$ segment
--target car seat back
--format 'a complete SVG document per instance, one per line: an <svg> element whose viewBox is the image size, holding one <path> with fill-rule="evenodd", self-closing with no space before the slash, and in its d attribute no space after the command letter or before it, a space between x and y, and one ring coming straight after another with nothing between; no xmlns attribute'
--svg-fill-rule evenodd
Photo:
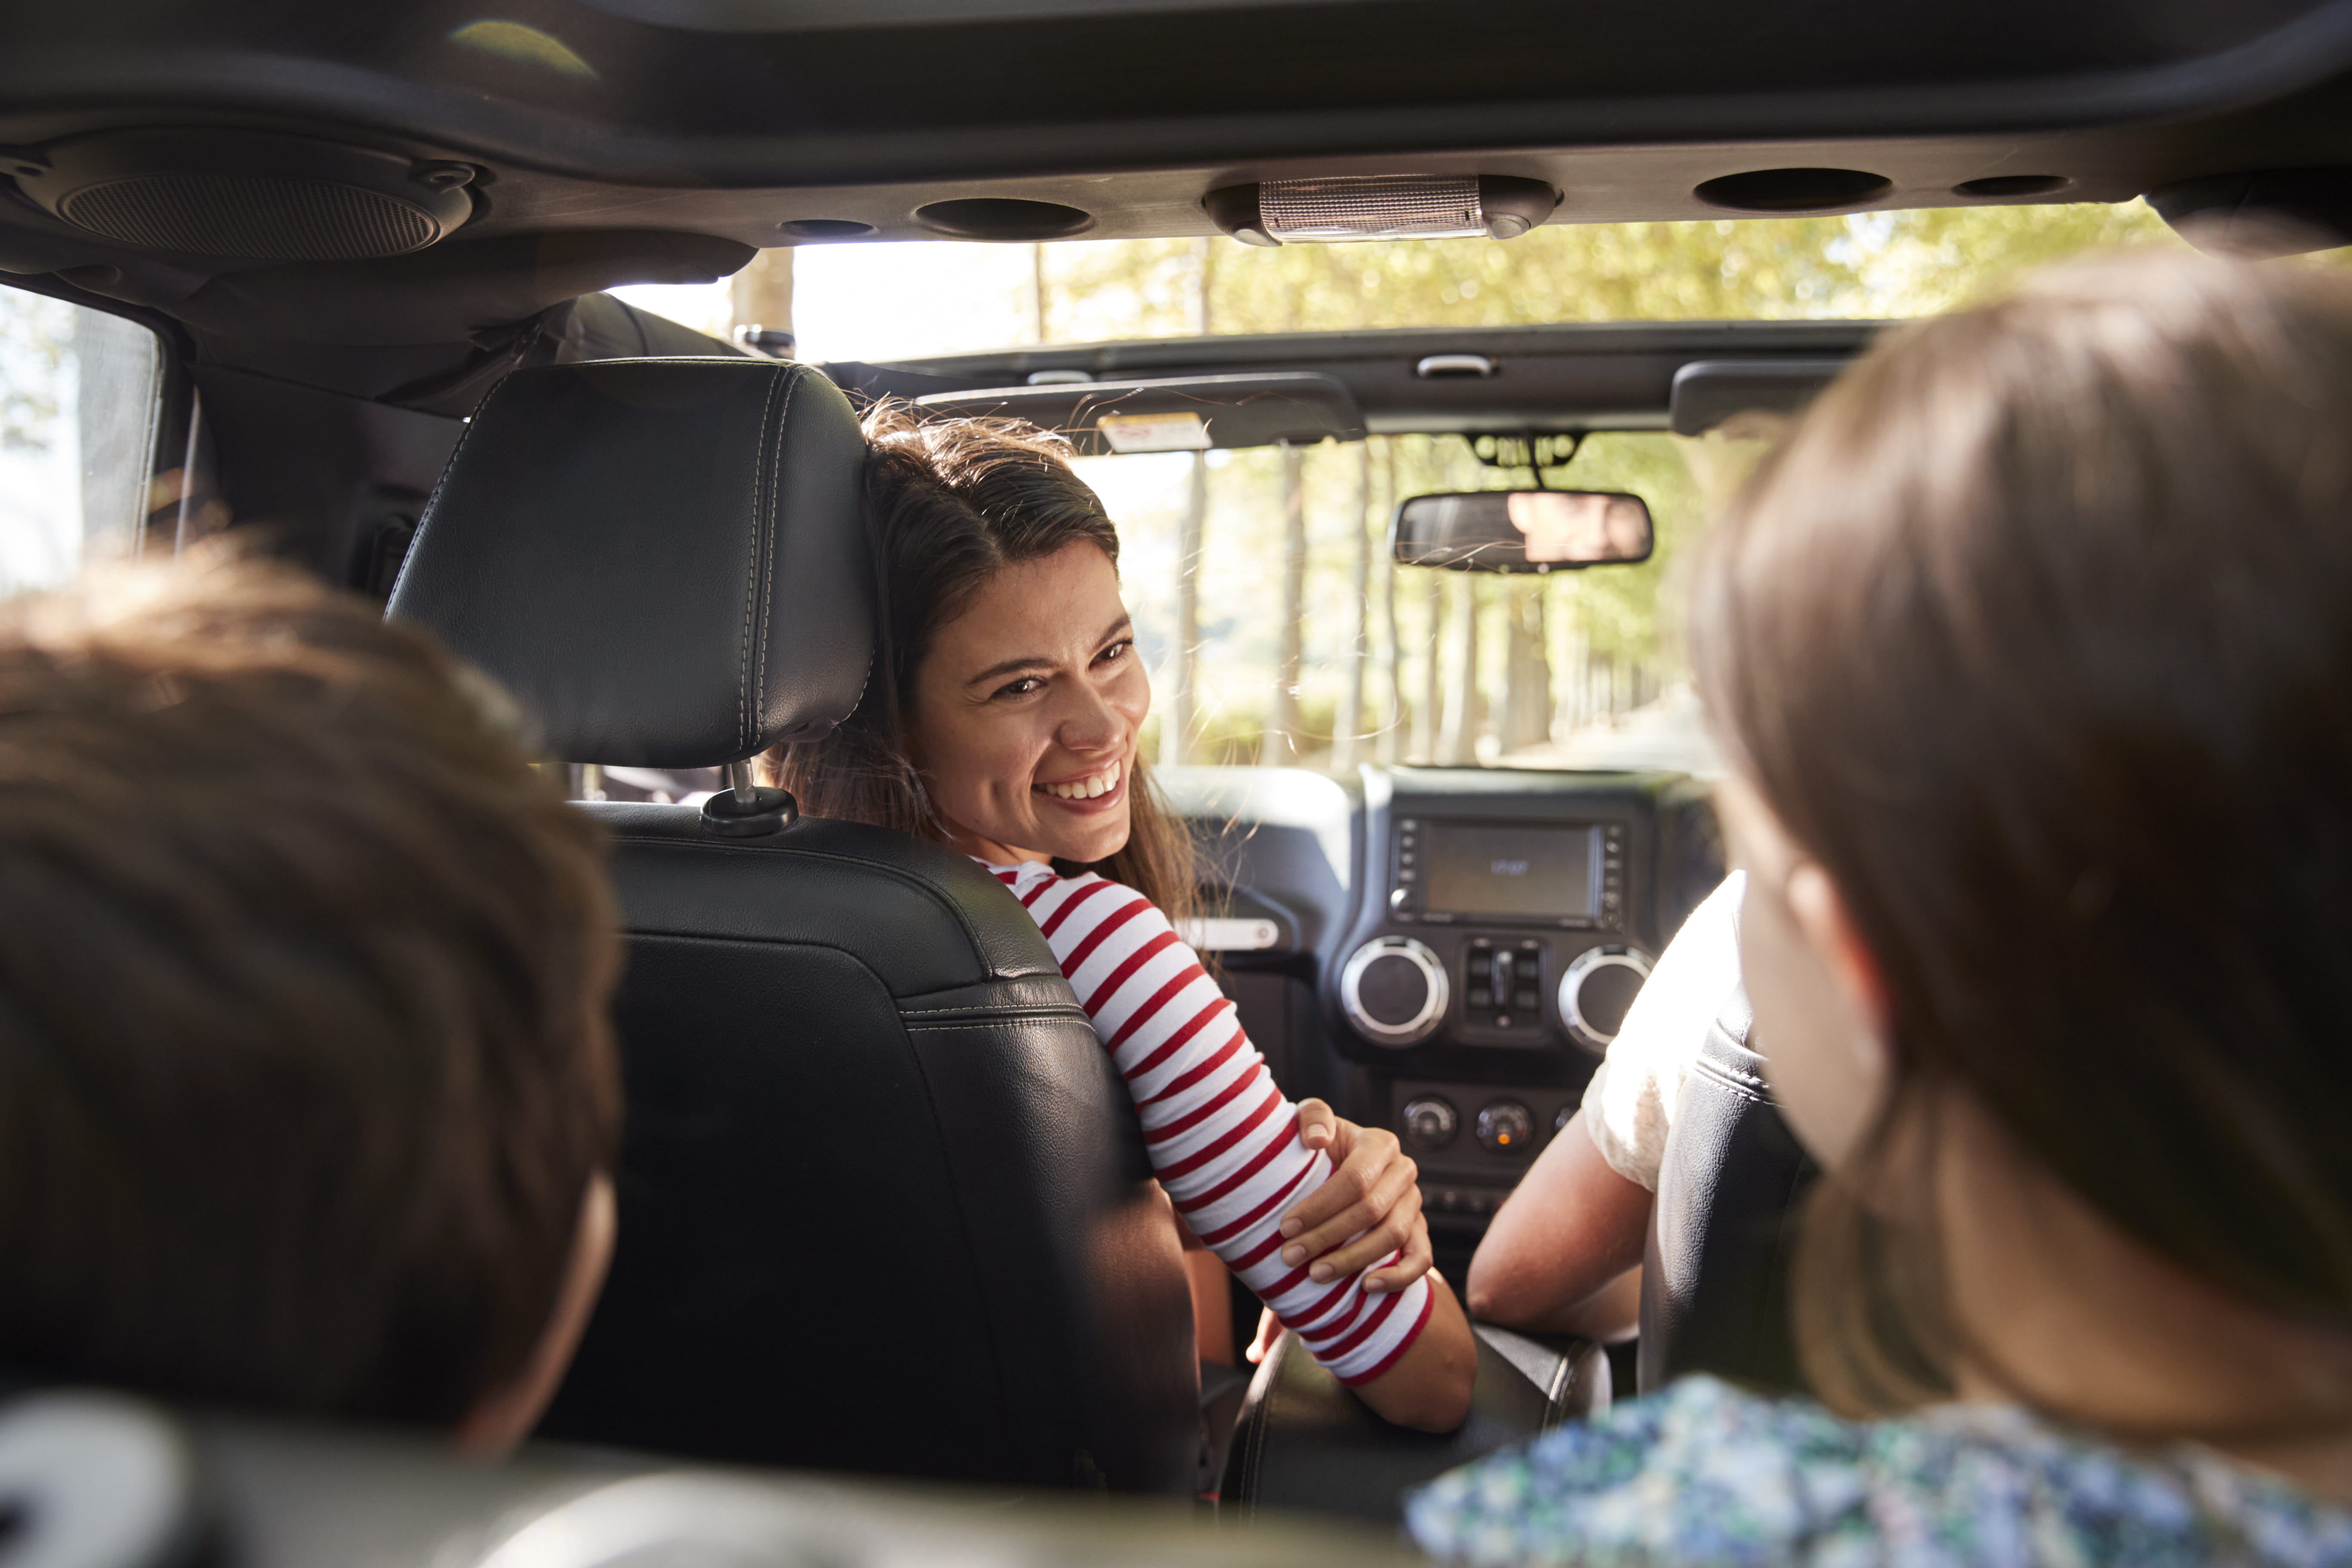
<svg viewBox="0 0 2352 1568"><path fill-rule="evenodd" d="M615 1010L628 1092L617 1254L600 1305L543 1434L719 1459L982 1481L1182 1493L1192 1489L1199 1443L1189 1299L1170 1213L1150 1173L1129 1099L1033 921L991 875L943 847L856 825L797 817L779 791L760 791L741 805L587 805L611 828L628 963ZM510 691L555 758L679 769L736 763L786 737L822 734L860 700L872 652L872 571L862 515L864 447L847 400L815 370L771 361L616 361L516 372L485 399L423 520L389 611L434 630Z"/></svg>
<svg viewBox="0 0 2352 1568"><path fill-rule="evenodd" d="M1645 1394L1686 1373L1705 1371L1771 1393L1803 1389L1790 1331L1789 1298L1801 1197L1817 1173L1770 1098L1762 1057L1748 1047L1751 1021L1744 987L1735 991L1708 1031L1696 1065L1685 1084L1664 1152L1643 1269L1637 1380Z"/></svg>

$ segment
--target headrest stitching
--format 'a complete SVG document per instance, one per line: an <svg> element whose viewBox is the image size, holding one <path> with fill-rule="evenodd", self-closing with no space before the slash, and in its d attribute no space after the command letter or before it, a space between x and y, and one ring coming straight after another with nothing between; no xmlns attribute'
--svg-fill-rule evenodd
<svg viewBox="0 0 2352 1568"><path fill-rule="evenodd" d="M436 513L439 500L451 477L457 469L473 433L478 428L493 400L508 383L513 373L509 371L497 381L476 407L449 458L445 464L419 516L417 527L404 562L404 575L407 561L418 559L428 530ZM398 579L396 575L393 591L397 592Z"/></svg>
<svg viewBox="0 0 2352 1568"><path fill-rule="evenodd" d="M770 624L773 605L772 581L776 560L781 552L781 472L785 455L785 432L789 427L791 405L800 379L796 372L782 371L785 398L777 420L777 447L769 476L769 527L767 531L765 565L762 576L757 662L761 676L757 696L753 738L754 743L766 732L767 665L769 655Z"/></svg>
<svg viewBox="0 0 2352 1568"><path fill-rule="evenodd" d="M754 607L761 585L756 552L752 569L746 572L746 601L739 661L739 755L751 749L752 723L749 670L751 657ZM772 409L777 387L783 378L781 374L772 376L760 423L759 444L755 453L752 500L755 552L761 547L763 508L761 504L761 492L766 475L765 458L770 414Z"/></svg>

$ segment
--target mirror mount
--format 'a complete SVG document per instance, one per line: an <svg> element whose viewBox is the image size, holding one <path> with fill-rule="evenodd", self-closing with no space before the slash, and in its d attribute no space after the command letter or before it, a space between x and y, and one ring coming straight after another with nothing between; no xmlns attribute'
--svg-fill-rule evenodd
<svg viewBox="0 0 2352 1568"><path fill-rule="evenodd" d="M1545 476L1546 470L1565 468L1573 462L1590 433L1584 431L1540 432L1530 429L1516 433L1463 433L1463 438L1473 455L1485 467L1497 468L1525 468L1530 472L1538 490L1552 489Z"/></svg>

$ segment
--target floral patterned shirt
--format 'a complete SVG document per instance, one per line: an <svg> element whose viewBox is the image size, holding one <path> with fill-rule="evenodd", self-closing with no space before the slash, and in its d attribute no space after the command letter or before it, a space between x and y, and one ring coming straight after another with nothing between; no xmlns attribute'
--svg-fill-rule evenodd
<svg viewBox="0 0 2352 1568"><path fill-rule="evenodd" d="M2321 1501L2289 1485L2190 1444L2129 1451L2063 1429L2017 1407L1949 1405L1901 1419L1847 1421L1806 1400L1770 1400L1696 1375L1585 1425L1569 1427L1450 1472L1408 1499L1407 1527L1418 1544L1436 1556L1475 1565L1801 1564L1822 1568L2280 1568L2352 1563L2352 1509Z"/></svg>

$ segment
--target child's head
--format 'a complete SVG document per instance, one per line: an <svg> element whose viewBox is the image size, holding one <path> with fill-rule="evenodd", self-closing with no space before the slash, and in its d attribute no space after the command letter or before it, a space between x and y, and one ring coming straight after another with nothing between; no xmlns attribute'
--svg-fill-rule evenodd
<svg viewBox="0 0 2352 1568"><path fill-rule="evenodd" d="M1835 1254L1892 1296L1930 1376L1965 1324L1940 1323L1934 1258L1899 1268L1904 1226L1868 1234L1887 1215L1927 1222L1951 1211L1923 1190L1957 1100L2120 1231L2206 1286L2321 1331L2352 1332L2352 278L2305 268L2145 254L2056 269L2002 301L1895 331L1824 396L1729 515L1703 567L1691 616L1699 676L1738 773L1726 814L1755 864L1746 930L1759 1037L1797 1130L1844 1175L1816 1218L1815 1258ZM1853 1355L1867 1313L1811 1307L1811 1348L1846 1338L1841 1388L1870 1396L1905 1385L1906 1356Z"/></svg>
<svg viewBox="0 0 2352 1568"><path fill-rule="evenodd" d="M0 1368L262 1408L433 1423L490 1445L524 1428L567 1356L610 1246L605 1169L614 1148L619 1091L604 1008L618 959L598 834L528 763L492 693L420 635L288 572L212 556L98 578L84 589L0 605Z"/></svg>

